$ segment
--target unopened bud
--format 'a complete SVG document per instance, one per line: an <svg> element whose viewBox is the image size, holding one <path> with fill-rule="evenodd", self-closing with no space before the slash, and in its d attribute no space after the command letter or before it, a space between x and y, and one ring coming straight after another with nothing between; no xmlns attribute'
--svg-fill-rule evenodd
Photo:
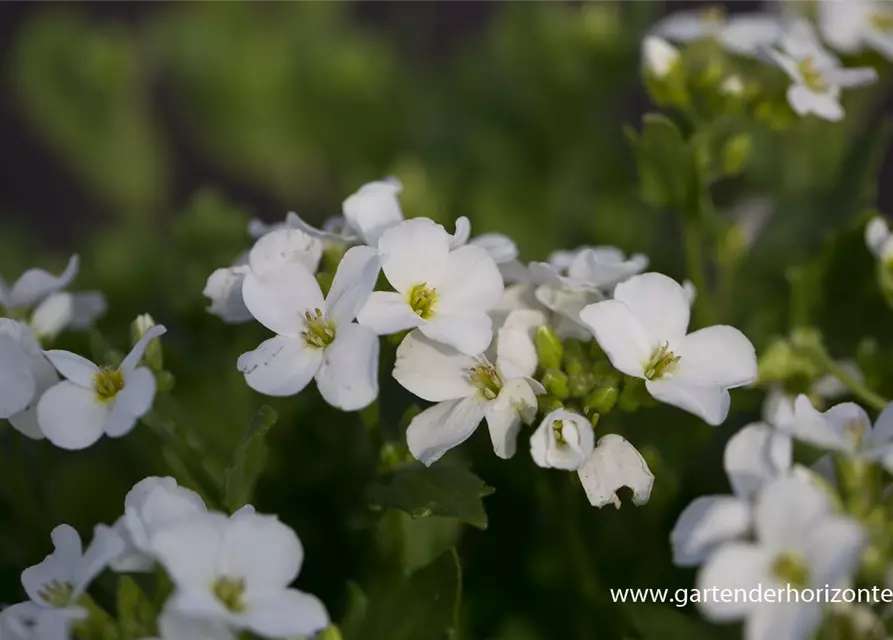
<svg viewBox="0 0 893 640"><path fill-rule="evenodd" d="M725 144L722 153L722 165L724 173L728 176L738 175L744 169L751 154L752 140L750 135L742 133L731 137Z"/></svg>
<svg viewBox="0 0 893 640"><path fill-rule="evenodd" d="M548 369L545 373L541 382L548 392L560 399L567 399L570 395L568 384L568 378L566 374L559 369Z"/></svg>
<svg viewBox="0 0 893 640"><path fill-rule="evenodd" d="M560 369L564 351L562 344L554 330L550 326L543 325L536 328L535 339L536 351L541 369Z"/></svg>
<svg viewBox="0 0 893 640"><path fill-rule="evenodd" d="M537 396L538 409L540 413L547 414L557 409L565 408L560 399L550 394L545 394Z"/></svg>
<svg viewBox="0 0 893 640"><path fill-rule="evenodd" d="M600 414L610 412L618 401L619 393L617 386L602 386L589 395L585 401L585 405L594 411Z"/></svg>
<svg viewBox="0 0 893 640"><path fill-rule="evenodd" d="M150 341L143 355L143 360L154 373L160 373L163 369L163 354L160 341L157 338ZM131 338L134 345L152 328L157 325L154 320L149 314L142 314L135 319L131 325Z"/></svg>

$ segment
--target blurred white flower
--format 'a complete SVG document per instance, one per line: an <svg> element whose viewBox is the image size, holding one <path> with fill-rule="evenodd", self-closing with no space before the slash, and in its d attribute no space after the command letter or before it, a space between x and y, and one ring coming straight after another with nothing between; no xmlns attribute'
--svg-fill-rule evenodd
<svg viewBox="0 0 893 640"><path fill-rule="evenodd" d="M144 640L236 640L237 636L225 623L215 620L210 620L188 616L179 612L169 605L162 612L157 621L159 637Z"/></svg>
<svg viewBox="0 0 893 640"><path fill-rule="evenodd" d="M522 422L528 424L535 418L537 409L536 394L544 391L541 385L531 378L536 368L536 353L530 351L528 327L508 323L498 332L495 361L486 355L468 356L449 346L435 342L418 331L411 332L399 346L393 376L403 387L424 400L437 403L414 417L407 430L407 444L412 455L426 465L431 465L445 453L470 437L485 417L495 453L502 458L512 458L516 449L516 438Z"/></svg>
<svg viewBox="0 0 893 640"><path fill-rule="evenodd" d="M879 216L874 216L865 227L864 235L866 244L876 258L885 262L893 262L893 244L889 227L885 219Z"/></svg>
<svg viewBox="0 0 893 640"><path fill-rule="evenodd" d="M0 279L0 306L4 307L8 312L20 314L31 310L50 295L67 287L76 276L79 268L79 259L78 255L72 255L63 273L58 276L54 276L43 269L31 269L22 274L10 288Z"/></svg>
<svg viewBox="0 0 893 640"><path fill-rule="evenodd" d="M359 314L358 322L383 336L416 327L429 338L453 347L468 355L476 355L486 350L492 339L492 320L487 314L498 302L504 290L503 280L494 261L482 247L467 244L451 250L450 237L442 226L424 218L415 218L401 223L382 234L377 247L382 257L382 269L395 292L373 292Z"/></svg>
<svg viewBox="0 0 893 640"><path fill-rule="evenodd" d="M251 268L246 265L238 265L229 267L217 269L210 275L202 294L211 300L211 305L207 308L208 312L231 324L241 323L249 321L252 317L244 303L241 290L244 277Z"/></svg>
<svg viewBox="0 0 893 640"><path fill-rule="evenodd" d="M819 2L818 26L824 40L833 48L842 53L851 54L861 52L866 46L876 51L888 59L893 59L893 9L888 1L866 0L848 0L844 2Z"/></svg>
<svg viewBox="0 0 893 640"><path fill-rule="evenodd" d="M785 477L773 481L763 488L757 497L754 513L755 540L751 542L731 542L723 545L711 555L697 576L697 588L715 594L724 589L774 589L835 588L848 586L858 563L865 537L856 521L835 514L825 493L814 485L794 477ZM753 640L805 640L811 637L821 622L823 604L814 599L786 602L736 598L731 601L709 596L698 604L705 616L715 622L744 620L746 637Z"/></svg>
<svg viewBox="0 0 893 640"><path fill-rule="evenodd" d="M82 619L87 615L85 610L72 608L61 610L44 607L29 601L9 606L0 611L0 639L5 640L71 640L70 627L73 621Z"/></svg>
<svg viewBox="0 0 893 640"><path fill-rule="evenodd" d="M680 53L677 49L662 38L651 35L644 38L642 44L642 55L643 65L646 71L659 79L666 77L675 65L679 63L680 57Z"/></svg>
<svg viewBox="0 0 893 640"><path fill-rule="evenodd" d="M806 395L801 394L795 400L793 418L778 427L797 439L823 449L841 453L851 458L872 461L878 461L893 472L893 403L882 411L873 427L867 413L857 404L850 402L835 405L823 413L818 412Z"/></svg>
<svg viewBox="0 0 893 640"><path fill-rule="evenodd" d="M576 470L582 467L594 450L594 431L591 422L583 415L564 409L556 409L547 415L531 436L530 443L531 456L536 464L541 467L569 470Z"/></svg>
<svg viewBox="0 0 893 640"><path fill-rule="evenodd" d="M378 370L379 340L372 330L354 322L358 311L366 302L375 284L380 268L380 259L374 249L358 245L348 250L342 258L328 294L324 300L319 284L303 264L278 261L250 271L243 284L243 300L256 320L279 335L262 343L258 348L239 357L237 366L253 389L270 396L288 396L300 393L315 376L319 391L329 404L346 411L358 410L372 403L378 394Z"/></svg>
<svg viewBox="0 0 893 640"><path fill-rule="evenodd" d="M794 416L794 404L796 396L785 392L781 385L772 385L768 389L762 408L763 420L776 427L790 422ZM810 385L807 396L822 406L823 401L833 400L846 395L849 391L845 385L835 376L831 374L826 374L817 379ZM860 382L864 381L864 377L856 362L849 360L841 360L836 363L851 379Z"/></svg>
<svg viewBox="0 0 893 640"><path fill-rule="evenodd" d="M789 472L792 461L792 445L790 437L763 423L754 423L744 427L730 438L724 451L724 467L734 495L712 495L699 497L686 507L680 515L670 535L674 563L679 566L698 566L720 545L746 535L752 526L753 498L766 483Z"/></svg>
<svg viewBox="0 0 893 640"><path fill-rule="evenodd" d="M736 74L726 77L719 86L719 92L724 95L735 97L739 97L744 93L745 87L744 83L740 76Z"/></svg>
<svg viewBox="0 0 893 640"><path fill-rule="evenodd" d="M27 437L41 440L44 436L37 421L37 405L44 392L58 382L59 378L54 368L45 356L29 327L21 323L0 317L0 417L6 417L14 428ZM22 402L27 396L28 400L22 406ZM14 411L7 411L17 407Z"/></svg>
<svg viewBox="0 0 893 640"><path fill-rule="evenodd" d="M729 326L717 325L686 334L689 322L690 306L683 287L667 276L657 273L646 273L629 279L616 287L613 299L587 306L581 313L581 321L589 328L615 368L627 375L644 379L646 388L654 398L693 413L712 425L721 424L728 414L730 399L728 389L750 384L757 377L757 363L753 345L739 330Z"/></svg>
<svg viewBox="0 0 893 640"><path fill-rule="evenodd" d="M294 532L275 517L250 513L240 513L229 518L219 513L208 513L175 523L153 535L152 547L174 583L175 590L168 604L172 611L187 617L220 623L272 638L312 635L328 625L329 617L322 603L315 597L289 587L299 573L303 558L302 545Z"/></svg>
<svg viewBox="0 0 893 640"><path fill-rule="evenodd" d="M152 328L135 344L118 369L102 368L74 353L58 350L44 351L45 355L65 379L49 388L40 399L37 406L37 417L41 431L56 446L67 449L81 449L91 446L104 434L110 437L120 437L130 432L138 419L148 412L154 399L156 388L155 378L148 368L139 366L143 355L150 342L167 332L165 327L159 325Z"/></svg>
<svg viewBox="0 0 893 640"><path fill-rule="evenodd" d="M526 283L530 281L530 277L528 269L518 261L519 251L514 241L506 235L499 233L485 233L470 239L469 244L484 248L497 265L506 285L520 283Z"/></svg>
<svg viewBox="0 0 893 640"><path fill-rule="evenodd" d="M32 603L41 608L58 610L68 616L77 617L84 611L76 602L86 590L95 577L107 567L110 560L122 551L123 544L119 537L106 528L97 528L90 546L84 552L78 532L66 523L56 527L51 533L54 549L42 562L27 569L21 574L21 582Z"/></svg>
<svg viewBox="0 0 893 640"><path fill-rule="evenodd" d="M620 508L621 503L616 491L622 487L629 487L633 493L632 502L640 506L649 500L654 478L644 459L635 447L622 437L615 434L606 434L599 439L595 448L585 463L577 472L590 504L599 508L612 503L616 508Z"/></svg>
<svg viewBox="0 0 893 640"><path fill-rule="evenodd" d="M877 73L872 67L844 68L836 57L821 45L810 23L798 20L780 42L781 49L767 49L768 53L793 82L787 93L788 102L793 110L799 115L813 114L829 121L840 121L845 115L839 100L841 89L871 84L877 80Z"/></svg>
<svg viewBox="0 0 893 640"><path fill-rule="evenodd" d="M125 498L124 515L111 527L121 538L124 544L122 552L110 561L110 567L116 572L140 572L151 571L155 563L151 542L156 533L177 522L205 512L206 508L200 496L193 491L179 486L173 477L147 477L139 482L130 490Z"/></svg>
<svg viewBox="0 0 893 640"><path fill-rule="evenodd" d="M782 22L778 17L767 14L756 13L736 14L728 17L720 6L713 6L700 11L682 11L671 14L659 22L652 31L653 34L678 42L687 42L704 39L715 39L728 51L741 55L754 56L764 47L774 45L782 35Z"/></svg>

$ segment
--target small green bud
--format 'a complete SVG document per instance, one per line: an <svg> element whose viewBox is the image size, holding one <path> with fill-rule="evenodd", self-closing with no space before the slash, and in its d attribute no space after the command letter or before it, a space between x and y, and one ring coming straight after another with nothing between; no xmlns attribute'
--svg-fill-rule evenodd
<svg viewBox="0 0 893 640"><path fill-rule="evenodd" d="M535 344L540 366L543 369L560 369L564 351L562 344L554 330L550 327L546 325L537 327L535 335Z"/></svg>
<svg viewBox="0 0 893 640"><path fill-rule="evenodd" d="M588 371L584 371L574 374L568 371L568 388L572 397L584 397L594 388L598 380L597 376L592 372Z"/></svg>
<svg viewBox="0 0 893 640"><path fill-rule="evenodd" d="M145 351L143 356L143 360L150 369L156 373L163 371L163 354L160 341L156 338L150 342ZM131 332L132 344L136 344L150 329L156 325L152 317L148 314L144 314L137 317L131 325Z"/></svg>
<svg viewBox="0 0 893 640"><path fill-rule="evenodd" d="M611 411L617 402L620 395L617 386L602 386L589 395L584 402L585 406L598 413L607 413Z"/></svg>
<svg viewBox="0 0 893 640"><path fill-rule="evenodd" d="M161 393L169 391L175 386L175 377L168 371L162 371L156 374L156 379L157 391Z"/></svg>
<svg viewBox="0 0 893 640"><path fill-rule="evenodd" d="M543 414L547 414L557 409L565 408L560 399L550 394L537 395L537 399L539 412Z"/></svg>
<svg viewBox="0 0 893 640"><path fill-rule="evenodd" d="M564 370L572 380L575 376L580 376L584 374L586 367L586 363L581 358L574 356L569 357L565 354L564 363Z"/></svg>
<svg viewBox="0 0 893 640"><path fill-rule="evenodd" d="M639 388L643 386L643 382L637 378L632 378L627 376L624 383L623 388L618 398L618 407L625 412L631 412L636 410L640 407L639 394Z"/></svg>
<svg viewBox="0 0 893 640"><path fill-rule="evenodd" d="M564 400L571 396L568 386L568 378L566 374L559 369L548 369L545 373L541 382L548 392L558 398Z"/></svg>
<svg viewBox="0 0 893 640"><path fill-rule="evenodd" d="M326 628L317 635L317 640L342 640L343 637L339 629L333 625Z"/></svg>
<svg viewBox="0 0 893 640"><path fill-rule="evenodd" d="M722 168L727 176L732 176L737 175L742 172L750 156L750 152L752 145L752 141L750 135L746 133L740 133L728 139L722 151Z"/></svg>

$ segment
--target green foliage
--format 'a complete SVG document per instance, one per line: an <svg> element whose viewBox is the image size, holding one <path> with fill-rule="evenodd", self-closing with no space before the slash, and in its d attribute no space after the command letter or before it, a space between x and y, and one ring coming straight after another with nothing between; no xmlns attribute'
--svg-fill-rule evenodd
<svg viewBox="0 0 893 640"><path fill-rule="evenodd" d="M262 406L252 418L241 441L233 454L233 459L225 474L225 482L224 486L226 507L232 511L236 511L243 506L250 503L255 485L264 468L265 458L267 454L264 440L271 427L276 423L278 416L274 410L267 406Z"/></svg>

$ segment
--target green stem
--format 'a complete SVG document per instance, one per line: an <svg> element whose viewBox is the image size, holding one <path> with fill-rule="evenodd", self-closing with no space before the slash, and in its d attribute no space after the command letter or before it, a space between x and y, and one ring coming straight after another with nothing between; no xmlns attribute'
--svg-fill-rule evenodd
<svg viewBox="0 0 893 640"><path fill-rule="evenodd" d="M709 287L703 257L703 246L701 230L698 222L694 220L685 220L684 231L685 270L696 290L696 296L694 304L694 312L696 323L699 327L710 326L713 322L712 296Z"/></svg>
<svg viewBox="0 0 893 640"><path fill-rule="evenodd" d="M843 385L847 387L852 394L871 407L879 411L883 411L890 402L872 390L862 382L852 377L850 374L823 351L815 350L810 350L809 354L817 364L826 370L826 372L836 377Z"/></svg>

